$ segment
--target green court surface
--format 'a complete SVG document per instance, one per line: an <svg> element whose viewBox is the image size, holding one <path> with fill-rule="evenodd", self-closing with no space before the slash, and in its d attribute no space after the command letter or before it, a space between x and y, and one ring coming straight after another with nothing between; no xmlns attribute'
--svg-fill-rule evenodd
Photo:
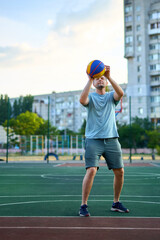
<svg viewBox="0 0 160 240"><path fill-rule="evenodd" d="M81 202L81 194L82 182L85 171L84 166L65 166L58 163L42 164L34 164L18 163L10 164L0 163L0 216L78 216L78 213ZM144 166L133 167L129 166L125 167L125 181L121 196L121 200L126 207L130 209L130 213L126 214L116 213L110 211L113 199L113 173L103 166L99 170L95 178L93 187L88 201L89 209L91 216L100 216L111 217L115 216L124 217L160 217L160 164L156 163L156 164L144 167Z"/></svg>

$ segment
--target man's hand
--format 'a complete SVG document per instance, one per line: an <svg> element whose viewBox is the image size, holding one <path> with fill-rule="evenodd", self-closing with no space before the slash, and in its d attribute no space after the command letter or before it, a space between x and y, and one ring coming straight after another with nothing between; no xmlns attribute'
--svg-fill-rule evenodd
<svg viewBox="0 0 160 240"><path fill-rule="evenodd" d="M88 77L89 79L86 85L81 94L80 99L80 103L83 105L87 105L89 102L89 98L88 97L90 90L91 87L94 79L87 74ZM87 71L85 72L87 73Z"/></svg>
<svg viewBox="0 0 160 240"><path fill-rule="evenodd" d="M105 65L105 70L106 70L104 74L104 75L109 81L110 77L110 66Z"/></svg>
<svg viewBox="0 0 160 240"><path fill-rule="evenodd" d="M106 66L105 64L105 68L106 70L104 76L108 79L112 86L115 91L114 94L114 98L117 102L118 101L123 97L124 93L121 87L111 78L110 73L110 66Z"/></svg>
<svg viewBox="0 0 160 240"><path fill-rule="evenodd" d="M88 77L90 82L93 82L94 78L90 77L91 76L87 73L87 69L86 72L86 73Z"/></svg>

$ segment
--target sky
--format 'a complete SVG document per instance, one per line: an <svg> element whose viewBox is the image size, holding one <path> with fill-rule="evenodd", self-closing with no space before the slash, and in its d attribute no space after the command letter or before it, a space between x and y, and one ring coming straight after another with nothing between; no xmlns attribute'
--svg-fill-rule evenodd
<svg viewBox="0 0 160 240"><path fill-rule="evenodd" d="M111 67L111 77L118 83L127 83L127 61L124 57L124 33L123 4L122 0L33 0L0 0L0 94L6 94L10 97L16 97L30 95L48 94L54 91L59 92L78 90L82 90L85 86L88 80L86 73L86 68L89 62L96 59L100 60Z"/></svg>

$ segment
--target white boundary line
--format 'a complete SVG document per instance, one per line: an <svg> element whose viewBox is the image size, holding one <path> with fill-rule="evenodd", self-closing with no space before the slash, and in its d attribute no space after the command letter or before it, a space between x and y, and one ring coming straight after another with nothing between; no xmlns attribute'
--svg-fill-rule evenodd
<svg viewBox="0 0 160 240"><path fill-rule="evenodd" d="M61 200L52 200L38 201L34 201L20 202L4 203L0 204L0 207L5 206L20 205L27 204L31 204L44 203L42 204L47 203L62 202L77 202L77 201L79 202L80 200L72 200L74 199L68 200L64 200L65 199ZM137 201L127 200L123 200L123 202L132 203L136 203L149 204L153 204L160 205L160 202L156 202L144 201ZM97 200L93 199L95 200L89 200L89 202L111 202L111 200Z"/></svg>
<svg viewBox="0 0 160 240"><path fill-rule="evenodd" d="M0 229L54 229L52 230L56 229L71 230L144 230L151 231L149 230L154 231L160 231L160 228L138 228L134 227L136 228L128 227L47 227L35 226L37 227L24 226L16 227L18 226L12 227L4 226L6 227L0 227Z"/></svg>
<svg viewBox="0 0 160 240"><path fill-rule="evenodd" d="M81 217L77 216L0 216L0 220L2 218L53 218L51 219L56 218L68 218L66 219L70 218L72 219L74 218L78 219L82 219ZM160 219L160 217L149 217L145 216L147 217L143 216L139 217L140 216L127 216L127 215L124 217L118 216L112 217L114 216L90 216L89 219L94 218L102 218L109 219L107 218L111 219L109 218L116 219L114 218L123 219L127 219L125 218L132 219Z"/></svg>
<svg viewBox="0 0 160 240"><path fill-rule="evenodd" d="M160 165L159 165L155 163L149 163L152 165L156 167L160 167Z"/></svg>
<svg viewBox="0 0 160 240"><path fill-rule="evenodd" d="M67 174L69 175L61 175L46 173L48 174L43 173L45 174L3 174L3 172L0 176L1 177L30 177L34 176L33 177L52 178L52 177L54 178L58 177L63 179L65 177L84 177L85 174L73 175ZM130 173L123 175L126 177L153 177L160 176L160 173L148 173L132 174L128 174ZM114 177L114 174L112 173L108 173L104 174L98 174L97 173L96 178L101 177Z"/></svg>
<svg viewBox="0 0 160 240"><path fill-rule="evenodd" d="M81 195L77 195L73 194L75 195L13 195L15 196L8 195L0 196L0 198L24 198L22 197L26 198L30 198L33 197L37 198L42 197L54 197L52 198L59 197L81 197ZM160 196L152 196L154 195L150 196L134 195L121 195L121 198L125 197L138 198L160 198ZM90 199L92 197L112 197L115 195L90 195Z"/></svg>

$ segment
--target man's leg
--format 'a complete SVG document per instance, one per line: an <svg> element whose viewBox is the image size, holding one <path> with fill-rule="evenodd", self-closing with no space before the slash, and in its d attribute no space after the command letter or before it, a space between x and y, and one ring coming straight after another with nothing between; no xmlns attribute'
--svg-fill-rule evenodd
<svg viewBox="0 0 160 240"><path fill-rule="evenodd" d="M114 189L114 202L119 202L119 200L121 192L123 186L124 178L124 169L122 168L118 168L120 169L113 169L114 175L114 185L113 183Z"/></svg>
<svg viewBox="0 0 160 240"><path fill-rule="evenodd" d="M97 167L91 167L87 169L86 174L84 177L82 187L82 205L86 204L87 205L88 198L93 184L94 178L96 174L97 170Z"/></svg>
<svg viewBox="0 0 160 240"><path fill-rule="evenodd" d="M118 168L120 169L113 169L114 175L114 202L112 206L111 211L120 212L122 212L129 213L129 209L128 209L120 202L119 201L120 196L123 185L124 179L124 169L122 168Z"/></svg>

